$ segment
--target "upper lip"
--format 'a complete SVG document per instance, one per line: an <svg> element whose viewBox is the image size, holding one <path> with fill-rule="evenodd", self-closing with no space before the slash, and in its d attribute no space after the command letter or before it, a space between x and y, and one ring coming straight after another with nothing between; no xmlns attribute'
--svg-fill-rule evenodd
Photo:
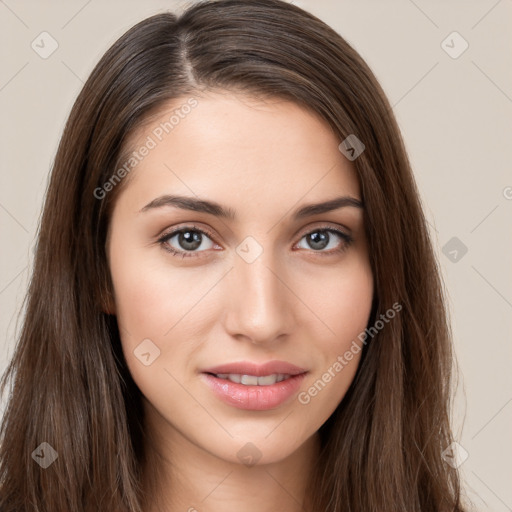
<svg viewBox="0 0 512 512"><path fill-rule="evenodd" d="M260 365L250 362L246 362L244 361L229 363L202 370L202 373L221 374L237 374L242 375L265 376L275 374L297 375L307 372L307 370L287 362L274 360Z"/></svg>

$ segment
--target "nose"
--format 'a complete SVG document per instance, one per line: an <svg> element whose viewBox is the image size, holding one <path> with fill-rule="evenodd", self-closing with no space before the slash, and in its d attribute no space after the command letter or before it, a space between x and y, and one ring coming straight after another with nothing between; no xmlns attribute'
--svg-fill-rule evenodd
<svg viewBox="0 0 512 512"><path fill-rule="evenodd" d="M256 260L250 263L237 256L234 263L234 267L227 277L227 291L229 299L226 303L228 308L224 317L226 331L235 338L249 340L254 344L268 345L291 334L296 322L293 307L298 302L293 293L288 287L286 276L282 266L277 266L270 256L264 252Z"/></svg>

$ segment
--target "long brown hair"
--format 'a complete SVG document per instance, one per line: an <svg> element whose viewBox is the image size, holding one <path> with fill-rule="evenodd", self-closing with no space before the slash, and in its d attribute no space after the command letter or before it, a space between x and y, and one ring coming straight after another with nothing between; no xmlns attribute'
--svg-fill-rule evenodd
<svg viewBox="0 0 512 512"><path fill-rule="evenodd" d="M342 402L320 430L322 451L308 492L316 512L431 511L462 511L458 472L443 461L442 452L452 441L449 423L451 387L451 337L439 271L410 165L392 109L374 75L356 51L341 36L319 19L291 4L278 0L224 0L196 3L178 17L171 13L154 15L131 28L103 56L85 84L72 109L55 158L39 228L33 272L24 306L25 314L15 353L1 381L2 394L11 381L10 393L0 432L0 508L3 512L142 511L147 500L142 473L144 426L139 390L131 378L122 355L116 318L103 312L113 292L104 248L110 213L123 182L99 200L97 190L111 179L127 151L128 136L169 100L198 94L203 90L222 90L291 100L320 115L342 141L353 133L366 147L354 163L360 181L375 290L370 326L397 302L403 307L399 315L365 345L357 374ZM47 442L59 456L46 470L35 462L34 450L48 449Z"/></svg>

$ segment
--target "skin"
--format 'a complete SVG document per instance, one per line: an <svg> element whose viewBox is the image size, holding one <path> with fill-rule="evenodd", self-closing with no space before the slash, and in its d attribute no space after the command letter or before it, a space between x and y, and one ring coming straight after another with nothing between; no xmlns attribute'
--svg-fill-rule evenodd
<svg viewBox="0 0 512 512"><path fill-rule="evenodd" d="M299 390L303 393L319 380L367 326L373 293L373 281L364 229L363 209L349 206L296 221L290 216L297 207L348 195L361 200L359 184L353 164L337 149L340 141L323 120L296 104L279 99L263 100L225 92L210 92L194 96L200 103L133 169L116 202L109 227L107 251L115 295L108 312L117 315L124 355L133 379L143 393L150 462L145 469L146 478L156 486L147 511L299 511L308 500L303 491L319 450L318 428L331 416L353 380L360 358L359 352L306 405L299 402L296 395L279 407L265 411L242 410L221 402L204 383L199 371L215 365L242 360L262 363L272 360L288 361L309 371ZM177 194L215 201L236 211L237 221L169 206L141 211L143 207L162 194ZM158 243L161 234L192 224L212 232L213 237L201 235L202 245L195 251L175 237ZM189 98L176 99L135 133L129 142L135 148L140 147L160 122L169 119L170 113ZM329 233L328 247L312 246L308 235L328 226L349 233L355 240L349 245L334 233ZM264 250L251 264L238 255L235 249L250 235ZM148 367L133 353L143 339L150 339L161 352ZM250 441L262 456L252 467L244 464L236 453ZM174 256L163 248L166 243L192 257Z"/></svg>

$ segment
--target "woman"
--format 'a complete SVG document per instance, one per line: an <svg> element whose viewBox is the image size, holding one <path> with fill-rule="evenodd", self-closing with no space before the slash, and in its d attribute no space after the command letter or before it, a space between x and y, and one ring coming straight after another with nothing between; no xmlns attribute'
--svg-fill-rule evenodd
<svg viewBox="0 0 512 512"><path fill-rule="evenodd" d="M58 149L45 202L23 327L14 357L2 381L2 390L12 378L13 386L2 426L0 510L4 511L129 511L146 512L187 510L386 511L462 511L458 474L441 456L452 441L449 424L451 346L440 277L408 159L391 108L372 72L351 46L323 22L299 8L278 0L222 0L193 5L178 18L169 12L150 17L129 30L105 54L88 79L73 108Z"/></svg>

